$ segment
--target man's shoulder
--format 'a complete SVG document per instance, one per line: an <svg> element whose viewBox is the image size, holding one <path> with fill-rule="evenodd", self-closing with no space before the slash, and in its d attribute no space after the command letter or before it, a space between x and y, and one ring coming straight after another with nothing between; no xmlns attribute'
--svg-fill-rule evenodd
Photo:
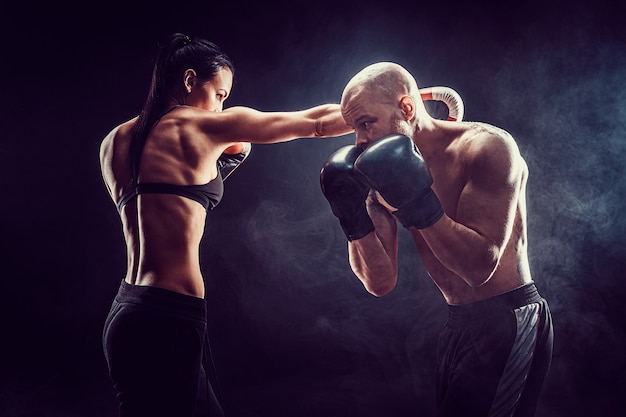
<svg viewBox="0 0 626 417"><path fill-rule="evenodd" d="M521 157L516 141L509 132L501 128L486 123L474 122L467 122L467 129L464 133L459 146L459 151L464 161L470 166L485 168L485 166L500 165L513 166L517 164L515 161L519 161Z"/></svg>
<svg viewBox="0 0 626 417"><path fill-rule="evenodd" d="M515 140L509 132L496 126L480 122L467 122L465 130L459 141L465 152L477 153L498 151L502 152L507 151L517 151L517 145Z"/></svg>
<svg viewBox="0 0 626 417"><path fill-rule="evenodd" d="M481 122L464 122L467 126L468 131L473 133L475 137L484 140L494 140L498 139L508 141L514 141L514 139L510 133L504 129L487 123Z"/></svg>

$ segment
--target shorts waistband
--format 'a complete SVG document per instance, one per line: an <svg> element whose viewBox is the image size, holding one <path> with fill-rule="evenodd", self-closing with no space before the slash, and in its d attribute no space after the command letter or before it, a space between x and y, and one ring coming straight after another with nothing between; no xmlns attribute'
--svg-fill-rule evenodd
<svg viewBox="0 0 626 417"><path fill-rule="evenodd" d="M541 302L543 299L540 295L534 283L530 283L521 287L505 293L483 300L467 304L459 305L448 305L448 323L451 324L464 322L489 313L505 311L509 311L533 303Z"/></svg>
<svg viewBox="0 0 626 417"><path fill-rule="evenodd" d="M203 299L161 288L149 286L142 286L129 284L124 280L122 280L117 294L115 300L120 303L130 303L150 307L195 319L206 320L206 301Z"/></svg>

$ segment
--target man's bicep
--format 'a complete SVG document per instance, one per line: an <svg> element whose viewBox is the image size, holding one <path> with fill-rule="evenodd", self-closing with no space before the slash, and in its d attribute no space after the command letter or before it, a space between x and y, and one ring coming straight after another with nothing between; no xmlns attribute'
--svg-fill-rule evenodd
<svg viewBox="0 0 626 417"><path fill-rule="evenodd" d="M502 249L505 244L513 224L518 197L518 184L507 179L502 179L498 181L481 181L477 179L471 179L465 186L461 192L456 211L455 221L475 231Z"/></svg>
<svg viewBox="0 0 626 417"><path fill-rule="evenodd" d="M466 170L467 181L461 192L456 209L456 221L474 230L501 248L505 244L514 220L515 211L519 200L520 185L523 173L521 169L519 152L513 139L508 135L484 135L475 140L467 150L468 159Z"/></svg>

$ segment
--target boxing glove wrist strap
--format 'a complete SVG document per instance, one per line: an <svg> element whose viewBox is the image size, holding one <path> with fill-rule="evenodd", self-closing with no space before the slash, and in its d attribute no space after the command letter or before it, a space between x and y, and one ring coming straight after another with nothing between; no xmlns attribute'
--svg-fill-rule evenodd
<svg viewBox="0 0 626 417"><path fill-rule="evenodd" d="M340 224L349 242L350 241L357 240L362 238L371 232L375 229L373 223L366 210L360 210L349 218L339 218Z"/></svg>
<svg viewBox="0 0 626 417"><path fill-rule="evenodd" d="M404 205L393 213L405 228L414 227L418 229L422 229L430 226L436 222L442 217L444 213L439 200L433 190L429 189L418 198Z"/></svg>

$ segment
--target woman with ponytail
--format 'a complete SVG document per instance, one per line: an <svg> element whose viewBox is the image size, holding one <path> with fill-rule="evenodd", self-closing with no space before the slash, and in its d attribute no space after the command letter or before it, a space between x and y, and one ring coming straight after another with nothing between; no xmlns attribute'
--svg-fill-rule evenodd
<svg viewBox="0 0 626 417"><path fill-rule="evenodd" d="M338 104L327 104L300 111L286 112L262 112L246 107L222 108L232 89L234 64L218 46L206 40L178 33L168 37L161 46L154 66L151 85L145 103L138 116L117 126L103 139L100 150L101 173L108 192L119 213L127 250L127 270L114 300L103 330L103 348L119 403L120 417L159 416L224 416L213 368L207 337L205 285L200 268L199 249L208 212L219 203L224 191L224 181L250 153L252 143L277 143L300 138L341 136L353 130L344 123Z"/></svg>

